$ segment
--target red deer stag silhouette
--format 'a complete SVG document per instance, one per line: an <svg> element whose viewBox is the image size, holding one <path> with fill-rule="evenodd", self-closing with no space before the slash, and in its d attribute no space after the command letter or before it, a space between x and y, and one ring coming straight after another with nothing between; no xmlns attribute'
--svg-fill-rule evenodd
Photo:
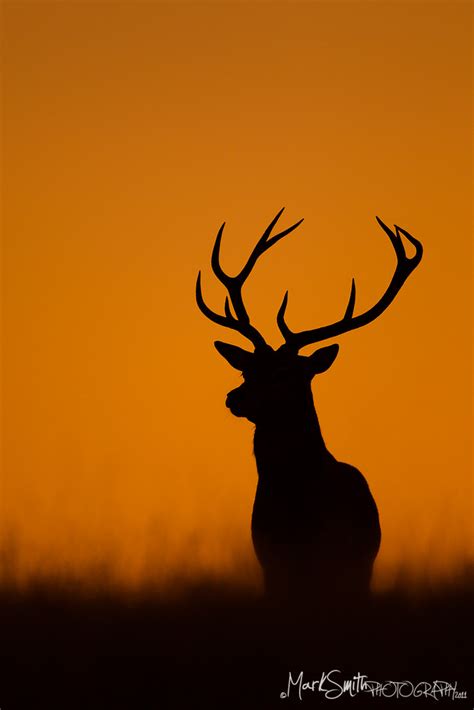
<svg viewBox="0 0 474 710"><path fill-rule="evenodd" d="M347 596L356 599L368 594L373 565L379 549L381 536L377 507L364 477L355 467L336 460L326 448L313 401L311 382L314 375L325 372L335 360L339 347L336 343L319 349L309 356L298 355L299 349L338 336L374 321L392 302L408 277L422 259L422 244L398 225L393 232L377 217L377 221L392 243L397 259L396 269L386 291L377 303L364 313L354 315L356 289L354 279L344 317L329 325L299 332L290 331L285 319L288 297L286 292L277 316L277 323L285 341L276 351L268 345L262 335L251 323L242 296L242 288L260 256L301 224L302 220L272 236L273 230L282 213L282 208L271 222L255 246L242 270L235 277L225 273L220 264L220 246L225 223L219 229L212 253L211 263L214 274L227 290L223 316L207 307L203 298L199 273L196 286L197 304L204 315L215 323L237 331L253 344L254 352L216 340L215 347L231 366L242 372L245 382L228 394L226 405L235 416L247 418L255 424L254 449L258 472L258 478L251 525L254 548L263 571L266 594L289 599ZM415 247L415 256L407 257L401 234Z"/></svg>

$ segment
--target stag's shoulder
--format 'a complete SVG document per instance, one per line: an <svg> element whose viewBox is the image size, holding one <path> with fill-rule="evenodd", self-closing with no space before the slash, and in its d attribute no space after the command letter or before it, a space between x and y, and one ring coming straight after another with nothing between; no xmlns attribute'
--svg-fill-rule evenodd
<svg viewBox="0 0 474 710"><path fill-rule="evenodd" d="M368 490L369 486L366 479L359 469L352 465L347 463L338 461L334 459L332 465L332 473L336 478L345 483L345 485L358 489Z"/></svg>

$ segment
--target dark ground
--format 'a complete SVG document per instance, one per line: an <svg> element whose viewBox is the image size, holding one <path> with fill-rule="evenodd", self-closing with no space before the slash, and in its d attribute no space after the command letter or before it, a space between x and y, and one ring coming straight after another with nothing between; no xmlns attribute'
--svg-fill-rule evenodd
<svg viewBox="0 0 474 710"><path fill-rule="evenodd" d="M131 708L135 710L187 708L240 708L331 707L371 708L474 707L474 690L472 666L472 600L474 588L474 570L468 570L456 581L442 587L406 592L402 585L374 597L366 607L357 609L272 607L249 591L214 581L176 587L172 594L147 592L129 597L110 588L92 594L65 584L38 582L21 591L5 587L0 592L1 653L0 664L0 709L58 710ZM335 668L342 672L331 676L335 680L350 680L357 671L376 681L407 680L414 684L439 680L457 683L457 691L467 691L467 699L447 697L374 698L366 692L329 701L322 692L303 691L303 700L298 700L298 686L291 687L290 698L280 699L280 693L287 690L290 670L295 678L304 670L304 681L314 681ZM325 687L338 690L326 680Z"/></svg>

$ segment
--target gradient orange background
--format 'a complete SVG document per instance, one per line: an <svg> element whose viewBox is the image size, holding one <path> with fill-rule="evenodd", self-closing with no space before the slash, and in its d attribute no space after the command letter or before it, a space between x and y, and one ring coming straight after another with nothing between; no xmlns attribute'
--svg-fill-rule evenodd
<svg viewBox="0 0 474 710"><path fill-rule="evenodd" d="M114 579L127 583L207 572L258 578L248 528L256 478L250 423L234 419L224 408L225 395L240 379L213 349L215 337L244 345L242 339L206 321L193 301L196 272L202 267L206 299L220 310L224 295L209 272L210 250L219 224L227 220L222 263L235 272L272 216L284 205L283 227L305 216L303 225L264 257L246 289L246 301L256 324L277 344L276 311L286 288L290 290L288 323L300 330L339 319L346 306L352 275L357 279L359 311L372 305L387 286L395 261L390 244L373 217L404 227L424 242L425 258L388 311L374 324L338 339L342 349L332 370L315 382L315 400L328 447L339 458L360 467L369 481L381 511L383 544L378 563L379 580L389 579L401 565L435 576L453 569L471 552L471 416L470 45L470 5L462 3L69 3L4 3L4 455L2 521L4 571L23 580L37 573Z"/></svg>

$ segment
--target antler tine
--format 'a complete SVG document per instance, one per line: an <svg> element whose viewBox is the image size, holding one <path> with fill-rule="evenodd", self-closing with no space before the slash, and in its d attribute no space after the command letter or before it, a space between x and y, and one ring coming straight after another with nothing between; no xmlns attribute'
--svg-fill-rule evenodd
<svg viewBox="0 0 474 710"><path fill-rule="evenodd" d="M242 299L241 290L244 280L240 280L241 274L237 276L229 276L222 268L220 262L220 249L223 232L225 225L224 221L219 230L214 245L211 258L211 266L214 273L220 282L225 286L228 291L231 302L238 320L245 323L249 324L250 320ZM230 310L228 300L226 308Z"/></svg>
<svg viewBox="0 0 474 710"><path fill-rule="evenodd" d="M282 208L272 220L255 246L247 262L239 274L236 278L242 283L247 279L258 259L264 252L285 236L297 228L304 220L304 218L282 231L271 237L270 236L273 229L283 212L285 208Z"/></svg>
<svg viewBox="0 0 474 710"><path fill-rule="evenodd" d="M268 249L285 236L297 228L302 223L303 219L283 230L277 234L270 237L272 230L283 212L285 208L282 208L273 219L267 227L255 246L245 265L237 275L231 276L225 273L220 264L220 248L225 222L221 226L217 235L212 254L211 261L212 268L214 273L219 280L228 290L236 314L239 319L250 321L242 299L241 289L254 267L259 257Z"/></svg>
<svg viewBox="0 0 474 710"><path fill-rule="evenodd" d="M288 300L288 291L286 291L281 305L277 314L277 323L281 333L285 339L285 342L288 342L290 338L294 335L287 325L284 317L286 311Z"/></svg>
<svg viewBox="0 0 474 710"><path fill-rule="evenodd" d="M201 271L199 271L196 283L196 298L197 304L202 313L209 319L214 322L220 325L227 326L228 324L228 320L226 317L214 312L209 307L205 302L202 294L201 279Z"/></svg>
<svg viewBox="0 0 474 710"><path fill-rule="evenodd" d="M268 347L262 335L250 323L250 319L244 304L242 296L242 288L259 257L274 244L299 226L303 220L299 221L291 226L272 236L271 232L284 210L283 207L270 223L252 251L246 263L240 272L234 276L227 274L222 268L220 262L220 250L225 221L220 227L213 247L211 259L211 266L215 275L228 291L224 307L225 315L218 314L211 310L203 300L201 285L201 276L199 272L196 286L196 300L201 311L212 321L238 331L252 342L256 348ZM234 310L235 318L231 311L230 303Z"/></svg>
<svg viewBox="0 0 474 710"><path fill-rule="evenodd" d="M343 320L349 320L352 318L354 310L356 297L356 287L354 278L353 277L351 287L351 292L349 298L348 304L344 315Z"/></svg>
<svg viewBox="0 0 474 710"><path fill-rule="evenodd" d="M376 216L377 221L388 236L393 246L397 259L396 269L390 282L385 292L376 304L364 313L354 316L356 293L355 282L353 278L348 304L344 315L342 319L332 324L309 330L298 332L291 331L285 320L285 315L288 299L288 293L286 293L277 316L277 323L286 343L281 347L292 349L297 351L306 345L322 341L361 327L373 321L386 310L395 298L408 277L421 261L423 250L422 244L405 230L395 225L395 233ZM416 251L414 257L408 257L400 234L406 237L408 241L415 246Z"/></svg>
<svg viewBox="0 0 474 710"><path fill-rule="evenodd" d="M227 287L230 280L230 278L223 270L220 264L220 247L223 233L224 229L226 223L224 221L219 229L216 238L213 248L211 258L211 266L214 273L219 280Z"/></svg>
<svg viewBox="0 0 474 710"><path fill-rule="evenodd" d="M229 292L231 296L231 300L238 317L242 314L242 317L248 317L242 300L241 289L246 280L252 271L259 257L281 239L294 230L302 223L303 219L278 233L270 237L272 231L283 212L285 208L282 208L273 219L267 227L259 240L253 250L245 265L238 275L231 280Z"/></svg>
<svg viewBox="0 0 474 710"><path fill-rule="evenodd" d="M229 299L226 297L224 310L226 315L222 315L215 312L205 303L202 293L201 280L201 272L199 272L196 283L196 298L197 304L202 313L211 321L219 325L235 330L251 341L256 348L268 347L262 335L249 323L243 322L233 316L230 310Z"/></svg>

